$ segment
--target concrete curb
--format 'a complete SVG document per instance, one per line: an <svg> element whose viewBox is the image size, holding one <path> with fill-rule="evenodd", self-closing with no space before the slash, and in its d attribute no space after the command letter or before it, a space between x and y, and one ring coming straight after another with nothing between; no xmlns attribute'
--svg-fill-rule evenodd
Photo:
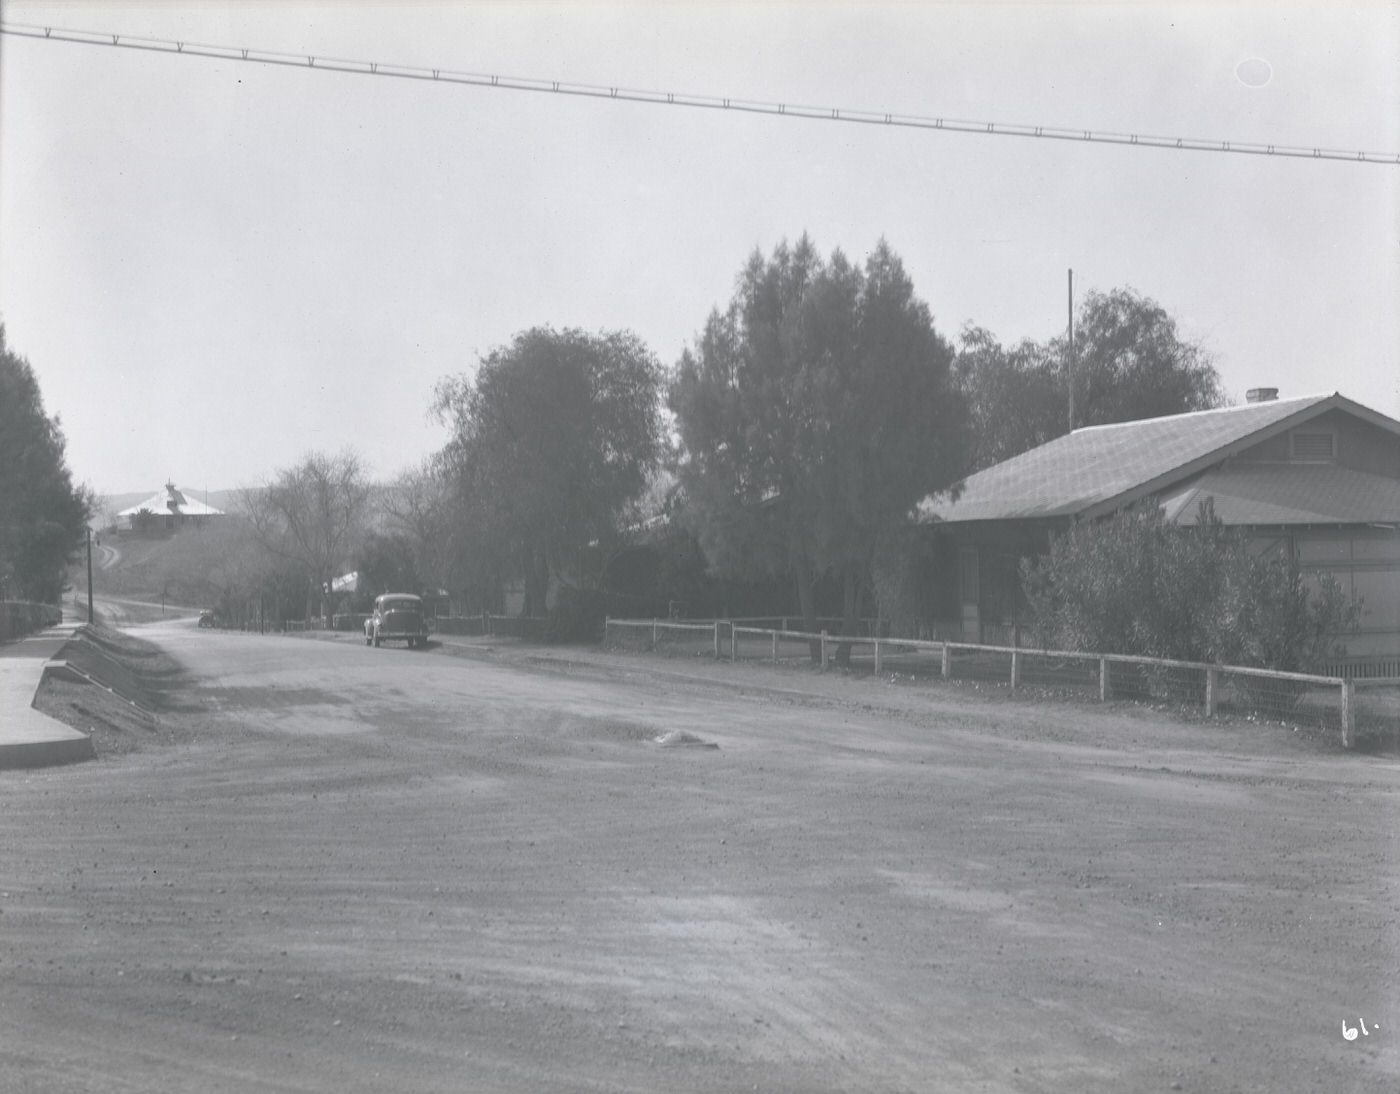
<svg viewBox="0 0 1400 1094"><path fill-rule="evenodd" d="M73 730L73 737L30 742L0 744L0 770L30 769L75 763L96 758L96 753L90 738Z"/></svg>

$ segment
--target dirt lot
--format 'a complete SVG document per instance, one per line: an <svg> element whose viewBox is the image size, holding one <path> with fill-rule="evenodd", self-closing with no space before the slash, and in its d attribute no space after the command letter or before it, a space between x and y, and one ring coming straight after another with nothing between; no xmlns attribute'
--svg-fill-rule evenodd
<svg viewBox="0 0 1400 1094"><path fill-rule="evenodd" d="M1400 1089L1400 892L1395 757L1347 754L1281 727L1186 724L1152 711L1006 699L971 687L909 686L770 668L473 643L414 653L339 640L203 633L187 621L136 628L186 669L149 693L155 716L117 709L90 689L48 698L98 728L100 760L70 768L0 773L0 1089L8 1091L1367 1091Z"/></svg>

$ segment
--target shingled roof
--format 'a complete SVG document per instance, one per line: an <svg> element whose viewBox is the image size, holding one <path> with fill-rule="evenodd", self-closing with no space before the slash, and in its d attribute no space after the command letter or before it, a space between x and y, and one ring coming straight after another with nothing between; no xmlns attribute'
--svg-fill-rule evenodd
<svg viewBox="0 0 1400 1094"><path fill-rule="evenodd" d="M956 502L935 494L918 506L919 523L1099 516L1149 495L1173 490L1183 510L1190 500L1180 497L1192 480L1234 454L1330 410L1341 409L1399 434L1400 424L1336 393L1272 401L1103 426L1085 427L968 477ZM1355 499L1360 474L1333 467L1331 478L1306 492L1311 501L1293 495L1280 501L1271 517L1338 512L1327 520L1344 521L1355 506L1341 506L1339 497L1327 498L1328 491ZM1291 519L1230 520L1234 523L1296 523ZM1291 482L1301 482L1298 466L1288 470ZM1236 483L1220 481L1227 497ZM1361 476L1379 483L1390 482L1375 476ZM1394 496L1394 484L1385 488Z"/></svg>

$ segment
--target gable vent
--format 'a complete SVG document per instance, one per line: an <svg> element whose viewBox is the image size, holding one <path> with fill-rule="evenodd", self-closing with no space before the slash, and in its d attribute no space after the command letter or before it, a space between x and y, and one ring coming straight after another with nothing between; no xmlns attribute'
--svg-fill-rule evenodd
<svg viewBox="0 0 1400 1094"><path fill-rule="evenodd" d="M1330 431L1310 431L1298 430L1291 433L1291 456L1293 460L1312 462L1330 461L1335 459L1335 434Z"/></svg>

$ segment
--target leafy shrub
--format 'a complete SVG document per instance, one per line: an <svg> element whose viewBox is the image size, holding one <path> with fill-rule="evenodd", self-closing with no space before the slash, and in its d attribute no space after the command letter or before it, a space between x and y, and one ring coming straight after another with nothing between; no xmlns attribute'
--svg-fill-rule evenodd
<svg viewBox="0 0 1400 1094"><path fill-rule="evenodd" d="M1361 604L1347 602L1336 580L1325 577L1311 594L1293 559L1253 554L1242 531L1224 527L1207 499L1193 528L1169 524L1156 506L1123 512L1101 522L1079 524L1053 540L1048 557L1023 563L1022 576L1031 611L1047 643L1071 649L1306 672L1341 652L1336 636L1354 629Z"/></svg>

